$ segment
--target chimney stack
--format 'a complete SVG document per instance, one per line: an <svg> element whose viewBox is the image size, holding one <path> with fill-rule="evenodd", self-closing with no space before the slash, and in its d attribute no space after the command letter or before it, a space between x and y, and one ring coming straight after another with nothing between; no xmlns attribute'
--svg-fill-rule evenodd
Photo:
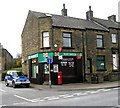
<svg viewBox="0 0 120 108"><path fill-rule="evenodd" d="M61 11L63 16L67 16L67 9L65 9L65 4L63 4L63 9Z"/></svg>
<svg viewBox="0 0 120 108"><path fill-rule="evenodd" d="M112 15L108 17L108 20L115 22L116 22L116 15Z"/></svg>
<svg viewBox="0 0 120 108"><path fill-rule="evenodd" d="M86 19L88 20L92 20L93 16L93 11L91 10L91 6L89 6L89 11L86 12Z"/></svg>

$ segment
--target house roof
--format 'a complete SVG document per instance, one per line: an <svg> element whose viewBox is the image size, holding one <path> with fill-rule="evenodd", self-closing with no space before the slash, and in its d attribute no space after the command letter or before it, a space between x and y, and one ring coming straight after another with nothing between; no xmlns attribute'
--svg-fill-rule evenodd
<svg viewBox="0 0 120 108"><path fill-rule="evenodd" d="M75 18L67 16L57 15L45 13L37 12L33 11L29 11L36 16L38 18L43 17L47 17L47 16L51 17L53 24L52 22L52 26L61 27L71 28L78 29L92 29L99 30L108 31L108 29L104 27L100 26L92 21L90 21L83 19Z"/></svg>
<svg viewBox="0 0 120 108"><path fill-rule="evenodd" d="M119 28L119 26L117 22L112 21L98 18L93 18L94 21L108 28Z"/></svg>

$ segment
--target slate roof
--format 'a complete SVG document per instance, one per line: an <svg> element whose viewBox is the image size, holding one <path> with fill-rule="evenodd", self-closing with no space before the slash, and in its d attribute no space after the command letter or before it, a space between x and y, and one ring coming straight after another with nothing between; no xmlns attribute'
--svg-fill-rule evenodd
<svg viewBox="0 0 120 108"><path fill-rule="evenodd" d="M118 28L119 26L117 22L115 22L108 20L97 18L93 18L93 20L102 25L108 28Z"/></svg>
<svg viewBox="0 0 120 108"><path fill-rule="evenodd" d="M47 16L51 17L53 22L52 25L52 26L61 27L71 28L78 29L92 29L97 30L108 31L108 29L104 27L98 25L92 21L90 21L83 19L75 18L67 16L57 15L44 13L32 11L29 11L36 16L38 18L43 17L47 17Z"/></svg>

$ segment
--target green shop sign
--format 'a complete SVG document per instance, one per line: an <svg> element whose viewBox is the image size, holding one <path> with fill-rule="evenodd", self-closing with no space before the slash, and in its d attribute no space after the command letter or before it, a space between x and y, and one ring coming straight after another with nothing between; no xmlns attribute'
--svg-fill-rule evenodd
<svg viewBox="0 0 120 108"><path fill-rule="evenodd" d="M28 60L29 59L37 58L38 56L38 54L33 54L35 55L28 56Z"/></svg>
<svg viewBox="0 0 120 108"><path fill-rule="evenodd" d="M40 62L47 62L47 58L53 58L54 54L53 52L50 52L46 53L39 53L38 57L39 55L38 60Z"/></svg>
<svg viewBox="0 0 120 108"><path fill-rule="evenodd" d="M60 52L59 55L66 56L82 56L82 53L78 52L71 52L73 53L69 52Z"/></svg>
<svg viewBox="0 0 120 108"><path fill-rule="evenodd" d="M44 53L35 54L27 57L29 58L28 59L38 58L38 62L47 62L47 58L49 58L53 59L53 56L56 56L56 53L54 52L46 52ZM59 52L58 51L57 56L82 56L82 53L78 52Z"/></svg>

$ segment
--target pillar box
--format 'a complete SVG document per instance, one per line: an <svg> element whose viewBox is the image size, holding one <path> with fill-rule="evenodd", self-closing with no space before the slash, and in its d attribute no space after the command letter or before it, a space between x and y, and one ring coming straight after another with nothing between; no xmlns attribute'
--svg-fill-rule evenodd
<svg viewBox="0 0 120 108"><path fill-rule="evenodd" d="M61 85L62 83L62 72L58 72L58 84Z"/></svg>

